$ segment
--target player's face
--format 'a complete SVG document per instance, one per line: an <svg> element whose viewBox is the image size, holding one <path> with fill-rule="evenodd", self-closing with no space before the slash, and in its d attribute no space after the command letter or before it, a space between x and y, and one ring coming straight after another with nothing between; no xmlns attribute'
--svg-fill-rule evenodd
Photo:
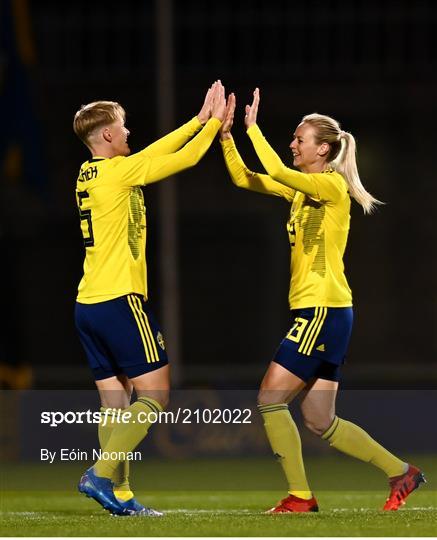
<svg viewBox="0 0 437 540"><path fill-rule="evenodd" d="M319 153L320 145L316 144L314 134L314 128L310 124L300 123L293 136L293 139L289 146L293 155L293 165L303 172L310 172L313 166L320 161L320 155Z"/></svg>
<svg viewBox="0 0 437 540"><path fill-rule="evenodd" d="M112 145L115 155L128 156L130 153L130 149L127 142L128 136L131 134L124 124L124 120L121 118L115 122L111 125Z"/></svg>

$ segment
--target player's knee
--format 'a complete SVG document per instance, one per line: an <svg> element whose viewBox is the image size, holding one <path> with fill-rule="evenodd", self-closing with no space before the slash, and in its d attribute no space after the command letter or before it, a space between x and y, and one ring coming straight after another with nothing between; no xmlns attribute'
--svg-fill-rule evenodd
<svg viewBox="0 0 437 540"><path fill-rule="evenodd" d="M143 391L137 392L138 397L142 397L151 399L158 403L162 407L163 411L168 406L169 400L169 394L170 394L169 390L156 390L152 391Z"/></svg>
<svg viewBox="0 0 437 540"><path fill-rule="evenodd" d="M320 416L314 417L308 416L304 416L303 420L305 425L310 431L318 436L323 435L327 430L330 426L332 424L333 418L326 416Z"/></svg>
<svg viewBox="0 0 437 540"><path fill-rule="evenodd" d="M257 404L260 406L273 404L286 403L287 401L287 394L283 391L267 389L263 389L261 388L258 394L257 399Z"/></svg>
<svg viewBox="0 0 437 540"><path fill-rule="evenodd" d="M152 396L161 406L164 411L167 407L169 403L169 391L165 390L164 390L157 392Z"/></svg>
<svg viewBox="0 0 437 540"><path fill-rule="evenodd" d="M257 398L257 405L259 406L263 406L269 404L270 404L270 402L266 397L265 392L261 391L259 391Z"/></svg>
<svg viewBox="0 0 437 540"><path fill-rule="evenodd" d="M160 401L159 401L163 409L166 409L169 403L169 397L170 399L169 392L165 392L160 398Z"/></svg>

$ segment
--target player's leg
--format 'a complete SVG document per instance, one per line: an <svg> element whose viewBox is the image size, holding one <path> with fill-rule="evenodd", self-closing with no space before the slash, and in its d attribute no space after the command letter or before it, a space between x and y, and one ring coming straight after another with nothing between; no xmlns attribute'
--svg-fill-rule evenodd
<svg viewBox="0 0 437 540"><path fill-rule="evenodd" d="M97 475L103 477L110 478L122 460L120 456L133 451L145 437L151 425L158 420L159 414L168 403L169 391L169 366L166 365L158 369L130 379L137 395L137 400L124 410L125 420L117 423L113 429L112 433L105 447L105 453L108 457L97 461L94 467Z"/></svg>
<svg viewBox="0 0 437 540"><path fill-rule="evenodd" d="M79 491L92 498L113 514L122 515L129 515L128 511L121 506L126 494L131 498L135 497L130 490L128 477L129 473L129 460L123 460L113 471L111 477L101 478L96 475L93 468L88 469L82 476L78 486ZM103 453L115 426L116 413L128 406L131 392L129 383L122 380L122 376L114 375L96 382L99 392L102 406L98 432L100 446Z"/></svg>
<svg viewBox="0 0 437 540"><path fill-rule="evenodd" d="M273 511L278 512L299 511L317 508L317 504L310 491L303 466L300 437L296 426L288 410L287 403L295 397L310 381L314 380L323 361L319 356L337 354L337 358L342 359L349 339L352 322L352 310L349 308L341 310L330 310L329 308L317 306L317 307L292 310L292 327L279 346L274 358L274 363L279 364L274 373L278 375L278 383L270 376L266 381L272 381L272 389L284 390L283 394L273 395L268 398L263 398L265 402L269 400L273 402L261 409L264 416L269 413L268 422L266 426L267 433L275 453L279 454L289 485L289 498L283 500ZM334 335L341 329L343 340ZM280 375L288 372L288 376L283 375L282 381ZM275 448L280 448L281 452L276 451ZM296 496L300 501L295 501Z"/></svg>
<svg viewBox="0 0 437 540"><path fill-rule="evenodd" d="M314 372L318 367L318 363L302 355L299 350L300 346L312 336L312 330L318 321L319 313L315 307L302 310L296 310L292 312L293 322L291 330L281 343L272 361L262 382L258 398L260 411L263 417L266 433L274 454L280 462L287 480L289 496L279 503L271 512L294 512L317 511L317 505L307 481L302 455L300 434L288 408L288 403L299 394L313 376Z"/></svg>
<svg viewBox="0 0 437 540"><path fill-rule="evenodd" d="M130 380L135 390L138 399L131 405L123 410L123 414L129 414L126 422L118 422L113 429L110 437L105 446L105 455L94 464L93 470L99 478L113 478L116 473L123 465L123 456L134 450L147 434L150 427L158 418L159 414L168 402L170 384L169 379L169 366L167 365L153 371L136 377ZM141 504L134 497L129 487L124 492L114 489L114 493L121 508L131 515L162 516L162 513Z"/></svg>
<svg viewBox="0 0 437 540"><path fill-rule="evenodd" d="M152 422L148 416L153 412L155 416L154 420L168 400L169 379L168 372L168 361L162 336L158 327L144 300L137 295L130 295L98 304L76 305L76 324L99 389L106 399L112 388L113 377L123 373L130 379L133 386L139 394L138 400L123 410L124 416L116 422L106 444L103 456L85 474L79 487L80 491L89 493L105 507L113 513L124 515L140 514L155 515L161 514L143 507L132 498L125 503L117 500L117 507L107 499L111 498L106 485L110 480L128 452L132 451L145 436Z"/></svg>
<svg viewBox="0 0 437 540"><path fill-rule="evenodd" d="M118 504L119 509L103 505L112 512L121 515L131 515L162 516L160 512L144 506L135 499L129 485L126 454L134 450L146 435L150 426L156 419L163 406L168 402L169 384L169 365L154 371L137 377L126 383L127 391L123 394L120 387L121 383L117 377L96 381L104 405L113 405L119 409L123 406L122 415L130 414L126 421L121 421L116 414L113 422L104 413L102 418L105 423L109 421L112 425L108 439L104 445L102 458L98 460L92 468L87 471L81 481L85 489L78 488L86 493L90 493L98 502L102 503L99 497L101 493L95 493L102 483L100 492L108 490L108 486L103 485L105 481L111 481L114 495ZM135 388L138 398L136 402L125 408L131 386ZM154 414L154 419L148 419L150 414ZM102 493L107 497L108 493ZM120 483L116 484L117 478Z"/></svg>
<svg viewBox="0 0 437 540"><path fill-rule="evenodd" d="M120 370L111 359L106 347L105 342L100 335L100 326L105 326L106 322L107 312L111 310L112 302L88 305L77 303L75 311L75 320L80 340L84 349L101 397L101 403L104 409L110 406L120 408L127 405L127 396L123 385L119 380ZM87 496L92 498L113 514L122 515L128 515L128 512L123 509L113 493L114 484L111 478L100 478L96 476L94 471L91 467L82 475L78 487L79 491ZM99 427L99 438L101 447L105 445L111 435L101 428L105 417L104 412Z"/></svg>
<svg viewBox="0 0 437 540"><path fill-rule="evenodd" d="M307 480L303 461L301 443L299 432L288 407L288 403L302 391L306 384L304 380L276 362L271 363L262 382L258 398L258 407L263 417L266 434L274 454L282 466L288 485L288 496L267 512L272 513L301 512L313 512L318 511L317 503L312 493Z"/></svg>
<svg viewBox="0 0 437 540"><path fill-rule="evenodd" d="M395 510L404 503L407 496L424 480L422 474L416 467L410 466L395 456L383 447L361 428L353 423L342 419L335 415L335 403L338 387L337 366L326 364L318 371L331 379L319 378L310 383L302 394L301 408L305 425L313 432L329 442L331 446L346 454L366 462L371 463L385 472L389 479L392 490L384 509L389 510Z"/></svg>
<svg viewBox="0 0 437 540"><path fill-rule="evenodd" d="M258 399L258 408L263 417L265 431L274 455L281 464L288 483L288 490L290 495L309 500L312 496L307 480L302 456L300 435L288 407L288 403L305 385L304 381L277 363L271 362L261 384Z"/></svg>
<svg viewBox="0 0 437 540"><path fill-rule="evenodd" d="M133 385L126 375L121 373L102 380L96 381L97 390L98 390L101 403L101 406L106 409L112 408L119 409L124 409L130 405L133 389Z"/></svg>
<svg viewBox="0 0 437 540"><path fill-rule="evenodd" d="M117 359L117 363L128 377L135 390L137 400L123 411L128 421L116 425L106 446L104 459L97 460L94 468L98 475L106 478L111 477L121 462L123 455L134 450L147 434L151 425L157 421L160 413L168 403L170 383L168 360L162 335L158 325L146 302L137 295L129 295L119 300L120 324L123 320L124 342L112 335L106 338L112 353ZM152 516L163 515L142 505L132 498L120 504L131 513Z"/></svg>
<svg viewBox="0 0 437 540"><path fill-rule="evenodd" d="M302 413L305 426L314 433L320 436L327 431L334 421L335 415L335 405L339 382L336 380L317 378L310 381L306 387L300 395L300 406ZM340 371L337 366L332 365L332 372Z"/></svg>
<svg viewBox="0 0 437 540"><path fill-rule="evenodd" d="M103 452L115 426L116 416L130 405L132 395L133 385L125 375L120 374L97 382L97 387L99 392L101 403L101 408L100 410L102 414L98 429L100 447ZM134 497L129 484L129 460L120 461L111 478L114 484L114 494L118 500L126 501Z"/></svg>

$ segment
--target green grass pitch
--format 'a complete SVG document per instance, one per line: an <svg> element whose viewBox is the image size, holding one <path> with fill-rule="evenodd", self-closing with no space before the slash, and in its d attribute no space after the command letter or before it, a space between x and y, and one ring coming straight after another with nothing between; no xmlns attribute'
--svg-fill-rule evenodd
<svg viewBox="0 0 437 540"><path fill-rule="evenodd" d="M112 517L95 503L75 491L76 480L87 464L23 465L2 467L1 485L2 489L0 535L5 536L164 536L362 536L437 536L437 456L409 456L410 461L422 467L429 482L411 495L406 506L397 512L382 512L380 509L388 492L384 475L369 465L339 456L306 459L309 479L319 502L320 513L266 516L262 512L283 497L286 491L280 468L273 459L170 461L162 460L134 465L132 473L137 499L166 513L162 518Z"/></svg>

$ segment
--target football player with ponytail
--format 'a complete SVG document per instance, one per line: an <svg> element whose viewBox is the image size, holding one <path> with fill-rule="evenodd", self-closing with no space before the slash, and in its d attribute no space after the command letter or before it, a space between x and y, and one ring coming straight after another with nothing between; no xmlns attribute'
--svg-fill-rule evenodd
<svg viewBox="0 0 437 540"><path fill-rule="evenodd" d="M287 226L291 248L291 281L289 299L291 314L291 328L279 346L262 381L258 399L258 405L272 450L282 465L288 484L288 495L268 512L273 513L304 512L318 511L318 505L307 480L302 457L300 434L287 406L297 395L301 395L301 409L306 427L341 452L374 465L386 473L391 490L383 510L398 510L410 493L426 480L418 468L403 461L384 448L357 425L335 415L335 404L341 369L349 343L353 321L352 296L344 271L343 257L349 230L351 197L362 206L365 214L371 214L380 202L366 190L360 180L356 163L356 147L354 137L341 129L339 123L331 117L315 113L305 116L295 130L290 146L296 171L285 165L264 137L256 122L260 95L256 88L251 105L246 105L245 123L248 135L267 174L252 172L244 164L231 135L236 97L230 93L225 119L220 130L221 140L225 161L233 182L239 187L283 198L292 206Z"/></svg>

